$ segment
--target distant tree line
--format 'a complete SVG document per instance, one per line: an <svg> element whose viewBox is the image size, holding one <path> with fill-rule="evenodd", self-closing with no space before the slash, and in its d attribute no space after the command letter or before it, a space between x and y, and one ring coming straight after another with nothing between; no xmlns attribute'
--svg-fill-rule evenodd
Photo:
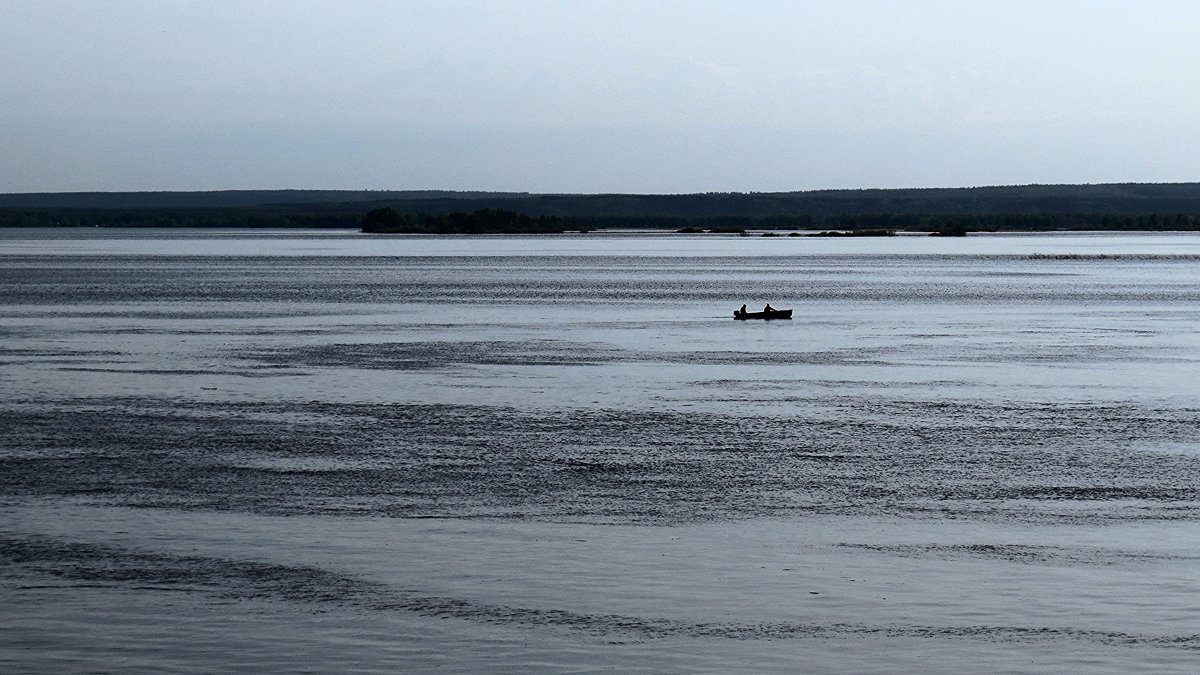
<svg viewBox="0 0 1200 675"><path fill-rule="evenodd" d="M550 215L571 218L627 217L632 218L826 218L870 216L879 214L961 216L1013 214L1129 214L1200 213L1200 183L1182 184L1038 185L985 187L876 190L829 190L776 193L717 192L698 194L492 194L487 196L450 194L412 199L389 198L359 205L364 210L391 206L401 213L429 213L469 212L484 208L496 208L534 215Z"/></svg>
<svg viewBox="0 0 1200 675"><path fill-rule="evenodd" d="M450 234L525 233L559 233L568 228L567 220L556 216L531 216L510 210L487 208L468 213L464 212L453 212L444 215L402 214L392 207L369 210L362 219L362 231L374 233L427 233Z"/></svg>
<svg viewBox="0 0 1200 675"><path fill-rule="evenodd" d="M952 235L973 231L1120 230L1177 231L1200 231L1200 213L1128 214L1096 213L1012 213L968 215L948 214L911 214L882 213L878 214L844 214L825 216L806 215L757 217L717 216L691 218L646 216L641 217L597 216L568 218L570 229L636 229L643 228L681 230L685 229L715 231L748 230L878 230L936 232Z"/></svg>
<svg viewBox="0 0 1200 675"><path fill-rule="evenodd" d="M940 232L946 234L986 231L1093 230L1120 231L1200 231L1200 211L1136 213L1072 212L947 214L889 212L821 215L809 214L664 216L660 215L532 215L517 210L489 207L466 211L405 211L389 206L368 209L314 210L291 208L168 209L152 208L95 209L91 208L0 208L0 227L275 228L351 228L374 232L447 233L469 234L494 232L539 233L602 229L646 229L733 232L752 230L876 230Z"/></svg>
<svg viewBox="0 0 1200 675"><path fill-rule="evenodd" d="M362 213L387 206L401 213L444 215L492 208L538 216L581 217L660 217L683 218L744 217L754 218L867 216L873 214L967 216L1014 214L1200 214L1200 183L1127 183L1086 185L1025 185L949 188L818 190L787 192L714 192L691 194L541 194L516 192L414 191L256 190L197 192L63 193L0 194L0 209L53 210L211 210L234 211L251 209L300 212Z"/></svg>
<svg viewBox="0 0 1200 675"><path fill-rule="evenodd" d="M0 227L94 227L117 228L286 228L314 229L358 228L362 218L362 212L321 212L254 209L73 209L0 209Z"/></svg>

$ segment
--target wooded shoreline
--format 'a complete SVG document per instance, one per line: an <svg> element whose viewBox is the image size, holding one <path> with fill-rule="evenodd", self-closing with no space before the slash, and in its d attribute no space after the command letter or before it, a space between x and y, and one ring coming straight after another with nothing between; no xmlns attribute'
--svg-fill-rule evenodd
<svg viewBox="0 0 1200 675"><path fill-rule="evenodd" d="M731 192L673 195L627 194L547 194L429 191L352 191L266 190L260 191L0 194L0 227L328 228L420 233L544 232L607 229L648 229L734 232L752 230L802 231L1037 231L1062 230L1147 231L1200 231L1200 183L1166 184L1046 185L878 190L829 190L779 193ZM395 213L388 223L370 219L370 213Z"/></svg>

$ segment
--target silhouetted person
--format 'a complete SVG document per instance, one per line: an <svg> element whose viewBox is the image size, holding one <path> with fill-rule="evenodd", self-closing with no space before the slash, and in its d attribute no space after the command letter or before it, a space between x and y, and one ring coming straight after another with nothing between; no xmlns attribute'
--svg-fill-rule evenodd
<svg viewBox="0 0 1200 675"><path fill-rule="evenodd" d="M775 310L768 304L765 305L764 309L764 313L769 313Z"/></svg>

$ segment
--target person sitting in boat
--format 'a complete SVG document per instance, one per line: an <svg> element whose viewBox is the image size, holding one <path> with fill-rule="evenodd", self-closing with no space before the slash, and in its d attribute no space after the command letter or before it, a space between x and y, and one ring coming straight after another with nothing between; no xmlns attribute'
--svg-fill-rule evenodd
<svg viewBox="0 0 1200 675"><path fill-rule="evenodd" d="M738 312L739 316L745 316L747 312L747 305L743 304Z"/></svg>
<svg viewBox="0 0 1200 675"><path fill-rule="evenodd" d="M764 313L769 313L775 311L769 304L765 305L764 309Z"/></svg>

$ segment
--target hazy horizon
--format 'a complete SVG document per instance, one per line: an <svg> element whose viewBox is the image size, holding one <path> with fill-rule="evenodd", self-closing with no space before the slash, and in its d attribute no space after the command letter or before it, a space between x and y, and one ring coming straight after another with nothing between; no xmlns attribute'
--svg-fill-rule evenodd
<svg viewBox="0 0 1200 675"><path fill-rule="evenodd" d="M1200 175L1200 118L1193 109L1200 67L1191 53L1200 7L1186 2L856 2L597 2L253 2L15 0L6 4L0 39L0 192L187 191L254 189L447 190L552 193L684 193L995 186L1000 185L1195 182Z"/></svg>

